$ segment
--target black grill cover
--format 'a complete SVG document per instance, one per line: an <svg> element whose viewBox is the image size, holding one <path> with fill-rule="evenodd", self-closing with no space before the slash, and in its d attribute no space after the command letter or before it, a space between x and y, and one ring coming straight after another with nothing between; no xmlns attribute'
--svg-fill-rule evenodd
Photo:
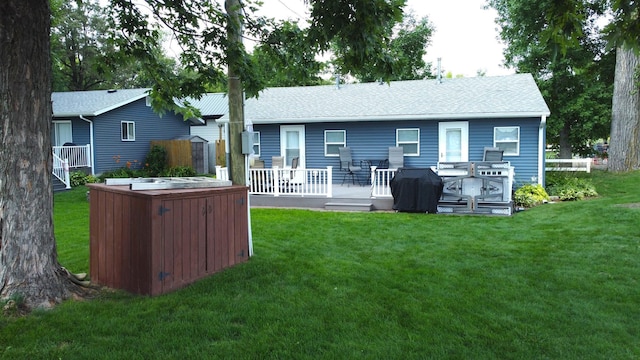
<svg viewBox="0 0 640 360"><path fill-rule="evenodd" d="M441 178L430 169L410 168L400 168L390 182L390 187L392 195L394 199L393 209L398 211L407 212L420 212L437 213L437 205L443 190L443 183Z"/></svg>

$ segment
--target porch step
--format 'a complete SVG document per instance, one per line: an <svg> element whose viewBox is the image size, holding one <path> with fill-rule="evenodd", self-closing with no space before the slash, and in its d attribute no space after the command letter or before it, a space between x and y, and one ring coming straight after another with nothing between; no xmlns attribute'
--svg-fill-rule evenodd
<svg viewBox="0 0 640 360"><path fill-rule="evenodd" d="M52 176L53 178L52 184L53 186L53 191L55 192L62 191L66 191L66 185L54 176Z"/></svg>
<svg viewBox="0 0 640 360"><path fill-rule="evenodd" d="M324 205L325 210L349 211L372 211L373 207L373 204L369 202L329 202Z"/></svg>

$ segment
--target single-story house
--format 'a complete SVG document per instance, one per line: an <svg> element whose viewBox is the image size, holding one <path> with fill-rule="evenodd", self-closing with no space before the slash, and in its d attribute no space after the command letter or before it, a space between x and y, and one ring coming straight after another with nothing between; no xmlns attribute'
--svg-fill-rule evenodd
<svg viewBox="0 0 640 360"><path fill-rule="evenodd" d="M245 100L245 122L253 132L255 155L264 161L266 167L270 167L272 156L283 156L289 166L293 158L299 157L299 168L322 168L333 166L333 183L339 183L344 177L344 172L340 172L339 147L351 147L353 160L384 159L388 157L388 147L403 146L405 167L426 168L436 166L440 162L482 161L485 146L503 149L503 161L509 161L515 170L515 184L538 183L544 185L545 151L545 125L550 112L531 74L516 74L505 76L403 81L394 81L390 83L360 83L341 85L269 88L260 93L259 97ZM229 122L227 113L217 122Z"/></svg>
<svg viewBox="0 0 640 360"><path fill-rule="evenodd" d="M123 167L129 162L133 166L141 167L150 148L150 141L155 140L167 140L182 136L189 136L191 123L204 124L203 119L192 119L184 122L182 115L168 112L161 116L151 109L148 93L150 89L141 89L105 90L66 92L52 92L53 114L51 133L52 144L55 149L64 145L84 147L88 150L78 156L91 165L91 172L95 174Z"/></svg>

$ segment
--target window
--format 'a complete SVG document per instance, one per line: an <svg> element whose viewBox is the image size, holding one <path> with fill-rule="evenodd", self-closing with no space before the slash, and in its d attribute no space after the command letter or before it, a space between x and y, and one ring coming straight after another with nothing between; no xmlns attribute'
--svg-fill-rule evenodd
<svg viewBox="0 0 640 360"><path fill-rule="evenodd" d="M418 156L420 151L419 146L419 135L420 137L419 129L396 129L396 146L403 147L405 156Z"/></svg>
<svg viewBox="0 0 640 360"><path fill-rule="evenodd" d="M261 149L260 142L260 132L253 131L253 151L255 155L255 156L259 157L260 155L260 147Z"/></svg>
<svg viewBox="0 0 640 360"><path fill-rule="evenodd" d="M121 124L121 140L124 141L135 141L135 124L134 122L126 121L122 121Z"/></svg>
<svg viewBox="0 0 640 360"><path fill-rule="evenodd" d="M346 147L346 130L325 130L325 156L330 157L339 157L339 147Z"/></svg>
<svg viewBox="0 0 640 360"><path fill-rule="evenodd" d="M519 155L519 132L520 128L516 126L514 127L494 127L494 146L504 151L503 155L508 156L508 155L515 156Z"/></svg>

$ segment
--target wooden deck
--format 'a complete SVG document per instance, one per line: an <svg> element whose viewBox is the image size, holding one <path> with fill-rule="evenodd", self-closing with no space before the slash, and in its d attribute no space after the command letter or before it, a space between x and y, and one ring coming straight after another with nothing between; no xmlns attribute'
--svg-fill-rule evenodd
<svg viewBox="0 0 640 360"><path fill-rule="evenodd" d="M371 198L371 186L347 185L341 185L333 184L333 195L331 198L324 196L304 196L280 195L276 197L271 195L259 194L250 194L250 207L296 208L315 209L346 211L392 211L393 197Z"/></svg>

